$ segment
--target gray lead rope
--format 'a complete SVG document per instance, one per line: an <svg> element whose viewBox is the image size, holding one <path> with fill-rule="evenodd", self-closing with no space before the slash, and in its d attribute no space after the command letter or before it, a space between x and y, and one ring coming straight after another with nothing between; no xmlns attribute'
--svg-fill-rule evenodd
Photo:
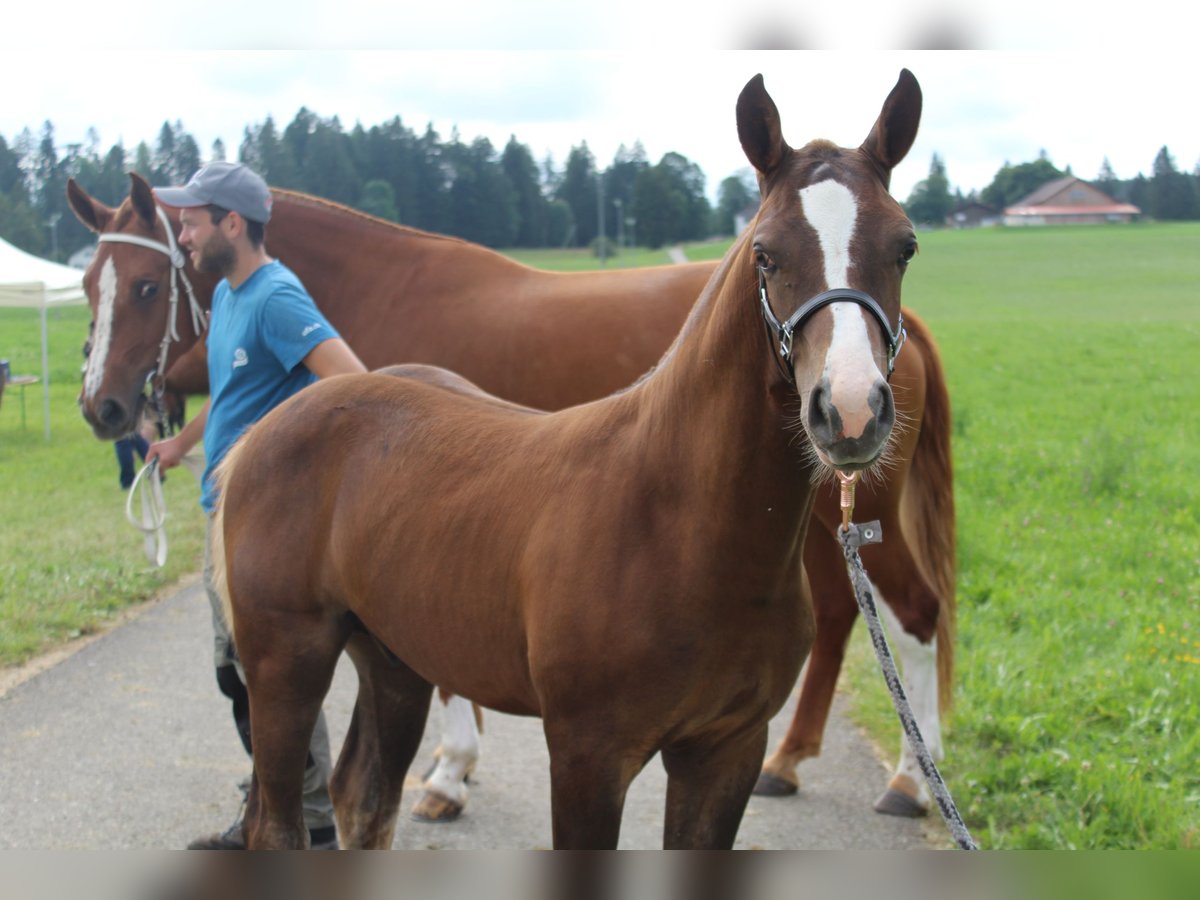
<svg viewBox="0 0 1200 900"><path fill-rule="evenodd" d="M872 643L904 732L916 755L927 784L938 805L939 810L959 849L978 850L978 846L972 838L928 749L917 725L881 627L868 579L864 570L858 550L864 543L878 543L881 539L881 530L878 521L858 526L852 523L837 530L858 604L869 630Z"/></svg>

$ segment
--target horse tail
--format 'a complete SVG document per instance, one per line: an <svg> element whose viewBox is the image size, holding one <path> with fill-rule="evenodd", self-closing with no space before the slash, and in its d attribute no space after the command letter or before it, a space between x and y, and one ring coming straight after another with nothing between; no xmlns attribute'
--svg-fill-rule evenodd
<svg viewBox="0 0 1200 900"><path fill-rule="evenodd" d="M224 530L226 488L237 465L237 461L245 442L244 436L231 447L214 472L214 486L217 496L213 516L210 548L212 568L212 585L220 600L222 613L231 635L233 631L232 606L228 584Z"/></svg>
<svg viewBox="0 0 1200 900"><path fill-rule="evenodd" d="M904 503L906 517L914 527L906 528L917 564L937 595L939 606L936 630L939 705L944 714L950 710L953 700L954 652L956 626L956 522L953 489L953 471L951 449L951 406L943 368L935 342L927 326L915 316L906 317L908 342L920 349L925 371L925 399L919 434L905 488Z"/></svg>

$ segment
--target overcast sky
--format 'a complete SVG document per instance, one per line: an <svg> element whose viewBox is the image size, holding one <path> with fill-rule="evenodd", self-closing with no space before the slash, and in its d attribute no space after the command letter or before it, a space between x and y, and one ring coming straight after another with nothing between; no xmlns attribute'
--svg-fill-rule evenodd
<svg viewBox="0 0 1200 900"><path fill-rule="evenodd" d="M455 31L456 10L473 4L445 5L436 18L375 12L376 30L347 27L345 16L360 0L336 3L294 0L283 22L261 11L242 12L242 31L217 14L224 2L174 9L146 0L130 0L86 28L70 32L51 53L8 35L0 38L0 132L10 143L24 127L39 135L43 121L52 121L59 146L84 140L88 127L97 129L102 153L119 140L131 151L143 139L152 145L164 121L180 121L207 155L218 137L235 157L245 127L272 117L282 129L303 105L321 117L338 116L344 128L376 125L396 116L418 133L431 122L445 140L455 126L464 140L486 135L499 152L511 135L561 168L571 147L585 141L604 168L619 147L641 140L651 163L673 150L701 166L713 197L720 181L746 165L736 135L733 107L744 83L759 71L782 113L785 138L797 146L817 136L855 147L862 141L902 67L910 67L924 88L925 112L917 143L893 177L893 193L903 199L927 173L934 152L944 158L951 184L966 191L986 187L1002 164L1031 161L1043 150L1057 166L1094 179L1106 155L1121 178L1149 172L1159 147L1168 146L1179 168L1190 171L1200 162L1200 117L1196 114L1196 54L1172 52L1168 45L1101 52L1065 21L1055 50L1024 39L1025 51L887 52L866 46L857 52L711 50L774 37L784 45L822 45L838 36L836 23L772 18L768 5L745 0L760 15L740 18L743 38L725 32L723 43L693 24L701 49L687 51L642 46L671 21L644 4L613 0L601 7L581 7L568 29L554 13L562 4L524 0L518 26L500 15L501 3L479 5L475 28ZM980 9L971 21L912 15L903 20L911 41L921 43L918 25L958 28L952 37L975 46L1002 45L1007 21ZM20 12L33 34L53 33L57 6ZM538 45L615 44L632 34L624 49L537 50ZM279 49L208 49L264 42ZM1006 8L1036 10L1033 0L1008 0ZM1160 0L1138 4L1143 16L1154 14ZM345 49L387 42L397 47L377 50Z"/></svg>

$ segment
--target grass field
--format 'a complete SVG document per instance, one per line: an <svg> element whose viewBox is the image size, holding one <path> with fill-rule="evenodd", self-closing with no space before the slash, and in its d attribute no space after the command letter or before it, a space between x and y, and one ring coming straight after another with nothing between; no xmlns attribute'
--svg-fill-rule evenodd
<svg viewBox="0 0 1200 900"><path fill-rule="evenodd" d="M921 235L922 251L907 280L904 297L929 321L939 340L953 402L959 549L959 679L944 771L973 831L987 847L1200 847L1200 516L1197 351L1200 346L1200 224L1024 231L944 232ZM894 716L865 642L857 641L852 675L861 714L889 749L897 742Z"/></svg>
<svg viewBox="0 0 1200 900"><path fill-rule="evenodd" d="M10 386L0 407L0 665L12 665L63 641L101 629L116 613L201 566L204 519L198 507L198 483L183 468L169 476L164 487L168 510L169 559L164 570L153 569L144 556L141 537L124 519L125 494L119 487L118 468L112 444L95 440L76 408L83 343L90 315L83 306L51 311L48 327L51 368L51 440L44 440L42 383L25 387L25 428L21 423L21 393ZM37 310L0 309L0 358L9 359L13 373L41 374L40 330Z"/></svg>
<svg viewBox="0 0 1200 900"><path fill-rule="evenodd" d="M1200 847L1200 516L1197 351L1200 346L1200 223L1093 228L927 232L906 282L905 301L923 315L939 340L953 401L959 537L959 676L943 771L977 839L986 847ZM53 397L51 442L41 438L41 385L26 389L28 427L21 429L18 391L6 393L0 418L0 663L13 664L60 640L101 627L118 610L199 567L203 526L194 479L181 469L167 481L172 559L163 573L147 567L138 535L124 522L113 449L91 437L74 406L86 312L57 311L50 321ZM857 716L884 746L894 748L899 731L866 641L855 637L849 674ZM0 354L20 373L40 372L37 316L31 311L0 310ZM585 253L517 254L524 262L549 268L591 268L599 262ZM688 247L692 258L714 258L725 245Z"/></svg>

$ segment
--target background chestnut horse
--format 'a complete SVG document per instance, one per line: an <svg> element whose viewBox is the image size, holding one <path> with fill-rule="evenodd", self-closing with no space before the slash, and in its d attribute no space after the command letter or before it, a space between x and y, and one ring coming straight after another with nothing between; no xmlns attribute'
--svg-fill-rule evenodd
<svg viewBox="0 0 1200 900"><path fill-rule="evenodd" d="M371 368L402 361L423 361L455 369L492 393L535 408L559 409L607 395L635 381L656 363L677 333L716 263L583 273L552 273L531 269L478 245L389 223L323 200L276 189L267 249L299 274L323 311ZM891 607L901 627L891 631L923 733L939 752L938 691L948 700L952 665L954 606L954 526L946 387L935 347L924 325L906 308L908 340L892 379L899 424L889 466L859 488L857 520L881 519L886 543L862 551L885 608ZM123 434L138 420L146 378L154 372L169 323L179 337L167 348L168 386L195 394L208 391L202 342L197 342L183 280L171 272L168 225L179 228L174 214L157 208L148 183L132 174L130 195L115 209L92 199L73 181L67 186L70 202L80 220L103 238L84 280L101 344L90 356L80 409L101 439ZM841 518L834 489L820 486L804 562L815 591L818 638L790 732L766 766L760 792L787 793L797 790L796 763L818 751L845 648L857 611L833 533ZM450 704L439 763L416 810L425 818L452 818L466 800L463 777L478 757L478 735L470 706ZM880 802L881 809L912 814L929 806L902 738L902 757L888 794ZM209 309L214 281L186 263L180 274L191 286L202 309ZM115 236L155 242L162 248L112 241ZM172 291L178 296L174 322L167 323Z"/></svg>
<svg viewBox="0 0 1200 900"><path fill-rule="evenodd" d="M861 149L845 150L820 140L794 151L782 137L777 109L756 75L737 102L738 137L759 178L763 201L753 224L726 254L670 351L651 375L613 397L550 414L498 400L444 369L406 365L394 373L329 378L285 402L248 431L221 467L214 553L250 692L255 774L245 828L250 848L304 847L301 784L309 736L342 650L348 646L359 673L359 698L331 786L341 835L348 846L389 847L404 777L423 731L433 682L501 711L542 716L550 757L554 843L557 848L616 848L626 788L648 759L661 752L668 776L664 845L669 848L731 848L765 750L768 722L789 693L816 631L800 563L814 485L824 471L869 469L881 458L896 417L886 378L900 339L900 284L916 245L912 225L887 190L887 175L913 144L921 108L920 88L905 69ZM763 335L762 315L787 321L787 341Z"/></svg>

